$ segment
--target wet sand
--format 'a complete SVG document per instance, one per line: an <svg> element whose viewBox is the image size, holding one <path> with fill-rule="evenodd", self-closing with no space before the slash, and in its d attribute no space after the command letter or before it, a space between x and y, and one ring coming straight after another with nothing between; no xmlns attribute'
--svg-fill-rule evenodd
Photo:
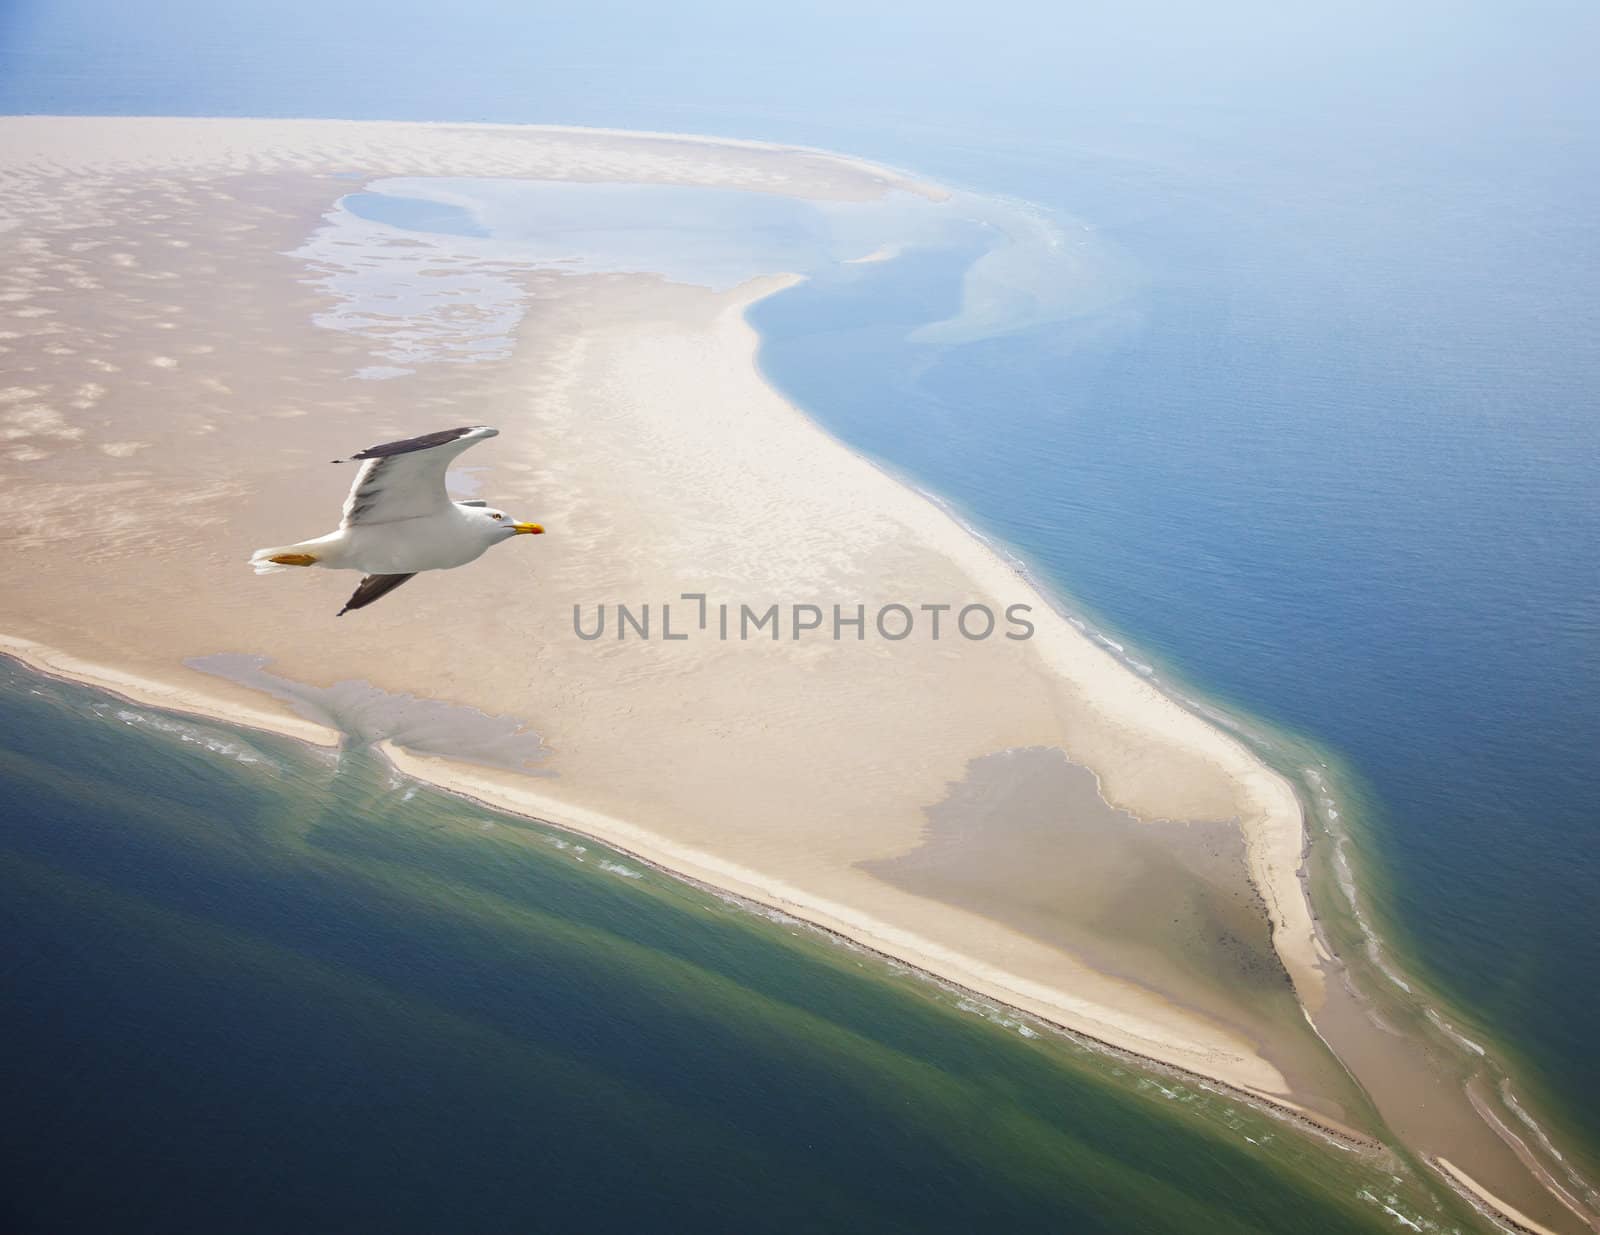
<svg viewBox="0 0 1600 1235"><path fill-rule="evenodd" d="M832 440L760 380L746 307L788 284L778 273L723 292L643 275L500 270L523 300L510 354L373 381L354 376L383 363L383 336L319 328L337 293L297 254L336 198L379 176L481 176L697 184L841 201L924 188L852 160L757 145L553 130L312 122L0 120L4 379L0 389L0 534L26 587L0 598L0 625L25 659L137 698L328 742L328 721L361 713L365 740L405 739L418 700L429 710L396 764L451 789L588 833L678 872L786 911L1057 1024L1340 1125L1363 1120L1342 1070L1298 1012L1324 1008L1328 971L1300 874L1306 836L1294 789L1235 739L1171 701L1060 617L1014 569L937 507ZM325 462L372 442L478 421L503 433L463 459L477 491L551 532L498 550L468 569L422 577L368 611L335 620L355 576L323 571L256 578L243 564L252 549L328 530L351 475ZM718 639L701 629L682 641L576 637L572 611L622 603L691 616L684 592L750 605L1031 604L1032 639ZM538 735L532 769L507 755L518 734ZM94 530L61 552L62 513Z"/></svg>
<svg viewBox="0 0 1600 1235"><path fill-rule="evenodd" d="M1058 747L1011 750L972 761L965 779L951 787L944 800L924 810L928 821L922 845L904 855L862 864L866 870L898 888L991 918L1086 961L1094 970L1148 986L1178 1005L1231 1024L1287 1075L1316 1076L1327 1060L1320 1048L1298 1041L1303 1016L1290 979L1274 949L1263 904L1250 881L1243 835L1236 820L1165 821L1155 829L1104 801L1092 770L1070 761ZM1325 1093L1338 1093L1338 1078L1330 1072L1321 1077ZM1340 1118L1361 1121L1348 1110Z"/></svg>

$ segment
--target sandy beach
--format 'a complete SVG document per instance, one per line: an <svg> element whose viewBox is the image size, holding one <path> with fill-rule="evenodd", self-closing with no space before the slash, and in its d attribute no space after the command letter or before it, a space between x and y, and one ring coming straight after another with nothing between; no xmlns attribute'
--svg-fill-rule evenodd
<svg viewBox="0 0 1600 1235"><path fill-rule="evenodd" d="M1084 634L1003 557L942 509L830 437L762 380L748 307L794 281L782 270L721 290L644 273L497 267L492 276L516 301L509 348L473 363L423 361L385 381L357 375L389 364L399 319L346 330L317 324L338 308L338 250L305 246L340 197L379 177L458 177L708 186L827 202L869 201L893 190L937 201L943 191L852 159L750 143L560 129L328 122L0 119L0 535L19 586L0 597L0 652L137 700L332 746L344 728L335 703L273 695L194 662L221 654L264 658L272 674L315 691L347 682L508 719L538 739L538 755L521 769L493 765L466 734L423 751L386 740L383 749L403 773L609 842L669 870L775 908L1094 1039L1268 1099L1342 1131L1372 1134L1370 1108L1307 1017L1351 1017L1301 879L1307 832L1295 788L1232 736L1181 706ZM257 578L244 564L252 550L329 530L352 474L326 462L372 443L468 422L495 424L502 435L461 459L474 491L550 532L503 548L468 569L420 577L372 609L334 619L356 576L315 570ZM1532 1210L1516 1158L1489 1132L1448 1146L1456 1183ZM1025 613L1030 638L967 637L956 618L968 606ZM359 258L415 272L415 244L398 232ZM906 638L889 638L874 618L901 605L913 622ZM618 625L621 606L650 617L649 637ZM743 614L775 607L777 628L749 630ZM923 606L946 606L938 639ZM83 538L62 552L63 517Z"/></svg>

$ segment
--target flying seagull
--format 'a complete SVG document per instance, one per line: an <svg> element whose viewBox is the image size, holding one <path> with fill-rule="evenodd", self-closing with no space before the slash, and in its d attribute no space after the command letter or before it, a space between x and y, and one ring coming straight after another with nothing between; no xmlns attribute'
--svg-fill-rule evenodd
<svg viewBox="0 0 1600 1235"><path fill-rule="evenodd" d="M290 567L315 566L363 571L365 576L339 615L371 604L422 571L457 568L475 560L493 545L520 534L541 534L544 529L537 523L518 522L482 501L452 501L446 492L445 475L451 460L476 443L499 433L494 427L480 426L451 429L370 447L340 462L362 461L336 531L310 541L256 550L249 562L259 574Z"/></svg>

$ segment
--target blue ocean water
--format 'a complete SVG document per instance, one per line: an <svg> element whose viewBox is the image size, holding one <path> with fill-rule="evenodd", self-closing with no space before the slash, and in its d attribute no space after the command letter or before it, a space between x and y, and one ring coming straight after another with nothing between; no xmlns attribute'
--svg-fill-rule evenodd
<svg viewBox="0 0 1600 1235"><path fill-rule="evenodd" d="M1202 1087L1129 1069L780 919L772 922L616 854L402 781L359 746L334 757L275 738L169 716L29 674L0 658L0 924L6 932L0 1143L6 1169L0 1223L7 1232L566 1231L889 1231L1274 1232L1312 1212L1327 1233L1391 1230L1378 1196L1409 1215L1459 1221L1459 1207L1328 1147Z"/></svg>
<svg viewBox="0 0 1600 1235"><path fill-rule="evenodd" d="M1253 232L1249 267L1220 263L1186 280L1207 246L1237 251L1236 223L1193 212L1181 231L1119 228L1116 237L1153 272L1132 306L1098 321L932 351L883 322L817 332L816 322L849 322L836 287L797 290L758 308L766 372L843 438L925 485L1004 540L1166 678L1327 747L1354 773L1359 844L1387 930L1487 1033L1511 1043L1592 1137L1600 1096L1586 1061L1600 962L1594 803L1600 800L1600 604L1594 546L1600 542L1600 432L1574 368L1600 374L1593 306L1561 254L1496 255L1552 294L1526 321L1471 322L1491 309L1436 290L1420 309L1357 286L1353 271L1282 285L1312 220L1288 220ZM936 305L960 295L953 273L933 261L874 272L853 292L873 304ZM1505 243L1480 219L1479 244ZM1502 331L1528 340L1513 358ZM1363 272L1393 285L1394 271Z"/></svg>
<svg viewBox="0 0 1600 1235"><path fill-rule="evenodd" d="M747 6L598 4L556 14L480 3L334 11L302 3L217 10L183 0L152 14L89 0L24 1L0 16L0 110L529 121L702 132L819 145L909 167L952 184L1033 202L1114 245L1139 272L1134 288L1090 315L956 347L907 341L931 304L957 302L956 268L911 256L844 284L798 289L761 307L765 370L838 435L953 501L978 524L1019 547L1067 596L1171 678L1322 745L1346 768L1370 895L1411 963L1521 1057L1519 1070L1592 1146L1600 1144L1600 1082L1586 1052L1600 1003L1595 802L1600 801L1600 423L1593 406L1600 379L1600 90L1587 64L1600 18L1587 6L1539 2L1512 13L1489 3L1306 7L1133 4L1110 14L1034 5L817 7L802 18Z"/></svg>

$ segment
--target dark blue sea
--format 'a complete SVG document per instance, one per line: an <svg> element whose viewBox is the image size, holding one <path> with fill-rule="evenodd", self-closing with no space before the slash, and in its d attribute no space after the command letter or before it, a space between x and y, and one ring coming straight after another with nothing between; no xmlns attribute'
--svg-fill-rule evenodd
<svg viewBox="0 0 1600 1235"><path fill-rule="evenodd" d="M701 132L823 146L902 166L954 186L1027 203L1116 258L1116 293L1023 329L959 344L907 337L960 302L962 265L915 252L846 280L804 285L757 308L764 371L828 428L1014 547L1067 602L1176 687L1321 752L1334 768L1368 903L1392 952L1497 1048L1591 1158L1600 1144L1600 1077L1590 1053L1600 994L1600 199L1600 89L1589 66L1600 17L1579 4L1354 6L1288 13L1268 4L1120 6L1115 15L1036 5L825 5L802 14L742 6L589 5L556 13L508 6L204 6L184 0L149 11L81 0L21 1L0 13L0 111L492 120ZM152 855L150 886L126 887L88 862L112 835L133 846L126 794L54 802L41 772L7 810L6 843L27 862L6 913L43 959L11 977L81 968L81 990L48 986L32 1049L47 1050L69 1024L103 1050L129 1033L166 1042L171 1058L126 1057L190 1121L238 1103L184 1057L225 1058L198 987L157 999L120 1032L94 1009L125 1006L112 897L133 897L189 956L227 954L185 921L313 958L330 990L358 971L372 1043L395 1037L384 973L171 899ZM427 1042L413 1026L383 1063L335 1053L303 1093L349 1093L349 1122L313 1129L329 1155L354 1155L352 1188L414 1187L440 1151L456 1173L514 1139L543 1187L556 1188L549 1157L583 1147L522 1128L507 1110L474 1127L451 1120L416 1071ZM658 1087L678 1064L651 1043L654 987L618 988L574 1027L613 1086L617 1054ZM762 1098L778 1105L737 1144L763 1162L823 1151L786 1063L775 1063ZM268 1190L301 1186L304 1154L240 1166L296 1123L281 1110L217 1155ZM489 1103L508 1022L573 1014L524 996L483 1031L480 1074L437 1086ZM614 1179L580 1173L613 1206L647 1173L666 1189L700 1168L627 1142ZM387 1124L401 1106L417 1119L412 1171L372 1165L358 1128ZM1117 1229L1121 1192L1036 1229ZM41 1103L84 1111L115 1078L87 1072ZM218 999L270 1001L265 958L250 985L219 962ZM862 1076L835 1110L892 1108L881 1076ZM664 1127L686 1117L675 1101L715 1071L702 1057L659 1109ZM976 1222L941 1189L917 1212ZM462 1015L454 993L417 994L443 1019ZM970 1094L950 1118L975 1119L994 1099ZM97 1136L140 1139L137 1128L102 1119ZM331 1167L306 1186L325 1199L339 1174ZM505 1185L463 1173L462 1196ZM736 985L763 973L767 953L736 970ZM284 1031L309 1044L326 1030L300 1022ZM280 1062L279 1101L297 1092L291 1068ZM732 1031L717 1050L763 1051ZM242 806L237 845L248 852L252 816ZM543 1101L579 1103L588 1080ZM16 713L7 746L38 723ZM373 840L349 819L340 845ZM248 892L271 916L271 881ZM10 1081L44 1091L39 1069Z"/></svg>

